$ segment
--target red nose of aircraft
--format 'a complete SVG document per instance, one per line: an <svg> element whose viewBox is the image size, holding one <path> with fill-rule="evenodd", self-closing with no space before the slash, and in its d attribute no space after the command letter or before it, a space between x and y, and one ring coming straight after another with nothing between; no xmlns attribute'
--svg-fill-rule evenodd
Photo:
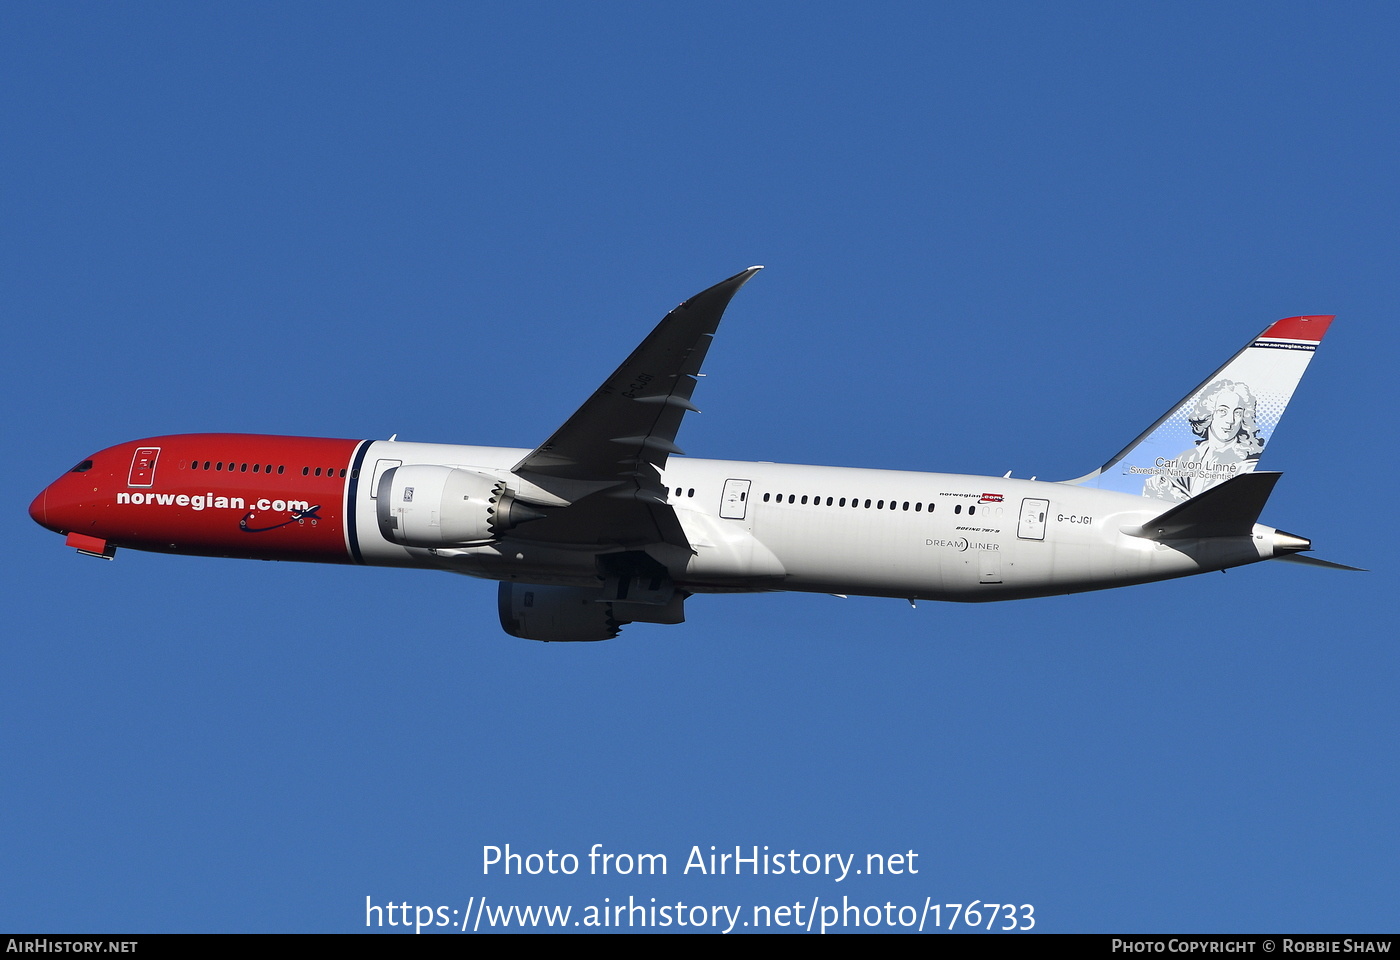
<svg viewBox="0 0 1400 960"><path fill-rule="evenodd" d="M29 507L29 514L34 521L42 526L49 528L46 512L46 499L48 491L47 488L34 498Z"/></svg>
<svg viewBox="0 0 1400 960"><path fill-rule="evenodd" d="M101 479L92 468L92 460L85 460L79 467L59 477L42 490L30 504L29 513L35 522L46 528L59 533L82 532L85 526L90 526L96 519L93 509Z"/></svg>

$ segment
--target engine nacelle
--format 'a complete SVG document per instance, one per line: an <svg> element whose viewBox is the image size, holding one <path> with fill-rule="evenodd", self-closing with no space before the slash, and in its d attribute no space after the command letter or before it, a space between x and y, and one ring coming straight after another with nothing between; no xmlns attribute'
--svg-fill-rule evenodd
<svg viewBox="0 0 1400 960"><path fill-rule="evenodd" d="M614 616L613 603L602 600L602 591L597 588L562 586L544 586L503 581L499 584L498 605L501 624L506 633L519 638L543 641L597 641L615 638L624 622Z"/></svg>
<svg viewBox="0 0 1400 960"><path fill-rule="evenodd" d="M495 540L504 531L525 521L542 518L544 514L516 502L502 479L467 469L436 465L417 464L396 467L383 473L376 491L378 524L384 537L393 542L408 546L429 547L458 546Z"/></svg>

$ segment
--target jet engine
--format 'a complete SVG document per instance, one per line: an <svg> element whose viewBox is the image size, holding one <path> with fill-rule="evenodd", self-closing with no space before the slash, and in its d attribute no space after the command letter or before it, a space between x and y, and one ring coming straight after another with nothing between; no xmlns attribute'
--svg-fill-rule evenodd
<svg viewBox="0 0 1400 960"><path fill-rule="evenodd" d="M496 540L504 531L529 520L543 518L544 514L518 502L501 478L463 468L420 464L395 467L382 474L376 493L379 528L386 539L406 546L429 547L459 546Z"/></svg>
<svg viewBox="0 0 1400 960"><path fill-rule="evenodd" d="M503 581L499 584L498 597L499 616L503 629L512 636L539 641L595 641L612 639L627 621L618 619L614 614L614 603L603 600L603 592L597 588L562 586L544 586Z"/></svg>

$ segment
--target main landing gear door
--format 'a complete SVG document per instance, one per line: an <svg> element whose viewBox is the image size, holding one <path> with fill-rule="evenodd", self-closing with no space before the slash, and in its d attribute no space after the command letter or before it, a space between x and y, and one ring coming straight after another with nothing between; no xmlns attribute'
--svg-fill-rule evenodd
<svg viewBox="0 0 1400 960"><path fill-rule="evenodd" d="M746 516L747 496L751 486L751 481L744 479L727 479L724 485L720 513L720 518L743 520Z"/></svg>

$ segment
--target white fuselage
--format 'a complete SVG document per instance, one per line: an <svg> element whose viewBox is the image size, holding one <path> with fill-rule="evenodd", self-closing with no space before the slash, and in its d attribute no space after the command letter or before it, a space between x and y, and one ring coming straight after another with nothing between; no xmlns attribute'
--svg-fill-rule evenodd
<svg viewBox="0 0 1400 960"><path fill-rule="evenodd" d="M1251 536L1158 542L1128 534L1161 512L1161 501L1063 483L869 469L678 458L671 458L662 476L669 499L690 542L690 551L651 549L679 587L690 592L787 590L936 600L983 601L1061 594L1178 577L1274 557L1274 529L1256 524ZM495 543L440 549L405 547L385 539L376 524L375 483L361 481L356 492L354 535L365 564L435 566L486 578L527 583L596 585L596 553L601 549L629 549L629 544L564 546L533 542L527 523ZM398 464L436 464L507 473L530 451L522 449L376 441L363 460L366 479Z"/></svg>

